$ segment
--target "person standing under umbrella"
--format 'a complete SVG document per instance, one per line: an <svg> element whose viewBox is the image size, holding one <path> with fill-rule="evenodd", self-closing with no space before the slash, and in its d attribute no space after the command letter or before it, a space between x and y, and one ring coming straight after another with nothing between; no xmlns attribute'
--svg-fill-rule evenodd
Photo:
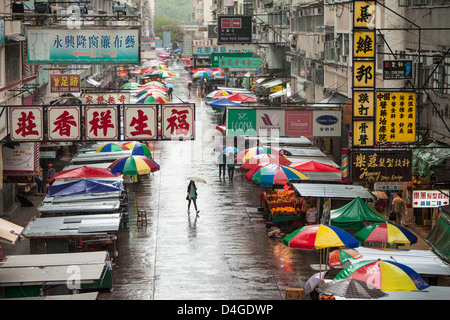
<svg viewBox="0 0 450 320"><path fill-rule="evenodd" d="M226 154L224 153L220 153L218 157L219 175L219 180L221 177L222 171L225 180L225 176L226 158Z"/></svg>
<svg viewBox="0 0 450 320"><path fill-rule="evenodd" d="M193 201L197 216L198 218L199 216L198 212L199 213L200 212L197 208L196 202L197 194L197 188L194 181L192 180L191 179L187 189L187 195L186 200L188 200L188 214L190 213L190 209L191 201Z"/></svg>
<svg viewBox="0 0 450 320"><path fill-rule="evenodd" d="M168 93L168 97L171 101L173 98L173 94L172 96L173 88L171 87L170 86L167 92Z"/></svg>

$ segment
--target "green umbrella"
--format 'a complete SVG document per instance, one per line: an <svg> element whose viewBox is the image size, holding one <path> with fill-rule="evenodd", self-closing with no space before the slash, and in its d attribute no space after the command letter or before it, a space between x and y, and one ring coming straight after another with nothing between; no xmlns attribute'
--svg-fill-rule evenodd
<svg viewBox="0 0 450 320"><path fill-rule="evenodd" d="M122 85L122 89L131 88L136 88L140 85L138 83L134 82L127 82L129 83L124 83L126 84Z"/></svg>

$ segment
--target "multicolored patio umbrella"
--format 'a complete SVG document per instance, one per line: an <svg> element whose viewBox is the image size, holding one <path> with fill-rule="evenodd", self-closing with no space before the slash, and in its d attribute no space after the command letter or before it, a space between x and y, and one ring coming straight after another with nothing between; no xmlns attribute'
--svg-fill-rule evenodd
<svg viewBox="0 0 450 320"><path fill-rule="evenodd" d="M209 105L211 108L217 111L221 111L225 110L226 107L233 106L240 106L240 104L236 102L228 100L224 98L220 99L206 101L205 104Z"/></svg>
<svg viewBox="0 0 450 320"><path fill-rule="evenodd" d="M134 82L127 82L129 83L125 83L124 86L123 84L121 88L124 89L128 89L135 88L139 87L139 84Z"/></svg>
<svg viewBox="0 0 450 320"><path fill-rule="evenodd" d="M150 75L156 75L160 77L161 78L167 78L177 76L173 73L168 71L158 70L156 70L152 72L151 71Z"/></svg>
<svg viewBox="0 0 450 320"><path fill-rule="evenodd" d="M144 144L137 142L139 143L135 143L132 149L132 155L140 155L148 157L150 157L152 156L151 152L148 147Z"/></svg>
<svg viewBox="0 0 450 320"><path fill-rule="evenodd" d="M363 243L384 243L395 244L393 243L402 244L415 244L418 239L414 234L405 228L401 226L387 222L385 223L375 223L368 226L362 229L354 235L356 239Z"/></svg>
<svg viewBox="0 0 450 320"><path fill-rule="evenodd" d="M158 96L151 95L147 96L136 102L139 104L143 104L158 103L167 103L167 101L163 98L159 96Z"/></svg>
<svg viewBox="0 0 450 320"><path fill-rule="evenodd" d="M127 149L116 143L108 143L101 146L95 151L96 153L101 152L115 152L127 150Z"/></svg>
<svg viewBox="0 0 450 320"><path fill-rule="evenodd" d="M211 72L206 71L202 70L204 71L198 71L192 74L192 77L195 78L213 78L213 76Z"/></svg>
<svg viewBox="0 0 450 320"><path fill-rule="evenodd" d="M72 169L60 171L55 174L55 179L77 179L84 178L82 179L93 178L109 178L117 176L111 173L109 169L103 168L92 167L84 165L84 166Z"/></svg>
<svg viewBox="0 0 450 320"><path fill-rule="evenodd" d="M158 81L150 81L142 85L139 85L140 88L146 88L151 86L155 86L165 88L165 85L162 83Z"/></svg>
<svg viewBox="0 0 450 320"><path fill-rule="evenodd" d="M213 71L212 74L214 77L224 77L224 73L220 71Z"/></svg>
<svg viewBox="0 0 450 320"><path fill-rule="evenodd" d="M243 150L237 157L236 159L236 163L241 164L245 163L248 159L256 155L261 154L280 154L277 150L270 147L262 147L258 146L260 147L254 147Z"/></svg>
<svg viewBox="0 0 450 320"><path fill-rule="evenodd" d="M234 92L233 91L225 90L215 90L206 95L207 100L208 99L218 99L223 98L230 95L234 94Z"/></svg>
<svg viewBox="0 0 450 320"><path fill-rule="evenodd" d="M132 156L120 158L115 161L108 167L111 171L114 174L118 173L128 175L147 174L151 172L158 171L161 167L153 160L145 156L132 155Z"/></svg>
<svg viewBox="0 0 450 320"><path fill-rule="evenodd" d="M319 224L314 225L309 225L296 230L288 235L282 240L283 244L291 248L310 250L317 249L322 249L332 247L341 247L354 248L359 246L359 242L345 231L339 228L327 225Z"/></svg>
<svg viewBox="0 0 450 320"><path fill-rule="evenodd" d="M353 249L344 248L340 248L336 250L331 251L329 255L329 265L332 269L332 267L336 267L343 266L343 265L347 260L352 259L359 259L363 257L359 252Z"/></svg>
<svg viewBox="0 0 450 320"><path fill-rule="evenodd" d="M165 95L167 94L165 90L162 88L156 89L158 88L149 88L144 90L143 90L137 93L135 96L138 98L145 96L149 94L155 93L160 93Z"/></svg>
<svg viewBox="0 0 450 320"><path fill-rule="evenodd" d="M301 172L296 169L292 168L288 166L278 165L268 165L263 167L255 173L252 177L252 181L259 182L261 186L270 187L274 184L284 184L289 181L300 180L306 180L309 178Z"/></svg>
<svg viewBox="0 0 450 320"><path fill-rule="evenodd" d="M252 157L248 159L245 163L241 165L240 169L243 170L249 170L252 168L261 164L271 164L289 166L292 162L283 156L276 154L260 154Z"/></svg>
<svg viewBox="0 0 450 320"><path fill-rule="evenodd" d="M424 281L422 277L411 268L403 264L392 261L377 259L379 260L364 261L358 262L347 267L337 274L334 280L338 280L348 278L358 279L366 282L384 291L409 291L426 289L429 285Z"/></svg>

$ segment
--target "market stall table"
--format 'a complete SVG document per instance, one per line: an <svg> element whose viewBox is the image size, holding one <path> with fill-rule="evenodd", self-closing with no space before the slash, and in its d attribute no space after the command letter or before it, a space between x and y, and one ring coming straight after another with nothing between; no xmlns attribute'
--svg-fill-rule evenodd
<svg viewBox="0 0 450 320"><path fill-rule="evenodd" d="M25 255L7 256L0 268L0 286L4 294L3 298L36 297L43 295L49 295L74 292L74 288L78 292L95 289L112 289L112 277L111 262L107 251L100 251L98 252L66 253L52 254ZM68 282L68 272L69 268L78 268L77 279L79 282L79 287L73 288L67 285L73 284Z"/></svg>
<svg viewBox="0 0 450 320"><path fill-rule="evenodd" d="M118 254L118 233L121 221L121 215L117 213L113 214L102 214L52 217L44 218L33 218L26 227L23 232L24 236L30 239L30 253L33 254L41 253L45 254L50 253L67 253L89 251L108 251L114 260Z"/></svg>

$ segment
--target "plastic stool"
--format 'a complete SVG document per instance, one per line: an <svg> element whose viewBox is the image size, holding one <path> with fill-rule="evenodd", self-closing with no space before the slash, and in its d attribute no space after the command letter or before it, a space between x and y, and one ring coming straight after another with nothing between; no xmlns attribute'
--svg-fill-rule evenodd
<svg viewBox="0 0 450 320"><path fill-rule="evenodd" d="M147 225L147 217L146 210L138 210L137 221L137 225L139 225L141 223Z"/></svg>

